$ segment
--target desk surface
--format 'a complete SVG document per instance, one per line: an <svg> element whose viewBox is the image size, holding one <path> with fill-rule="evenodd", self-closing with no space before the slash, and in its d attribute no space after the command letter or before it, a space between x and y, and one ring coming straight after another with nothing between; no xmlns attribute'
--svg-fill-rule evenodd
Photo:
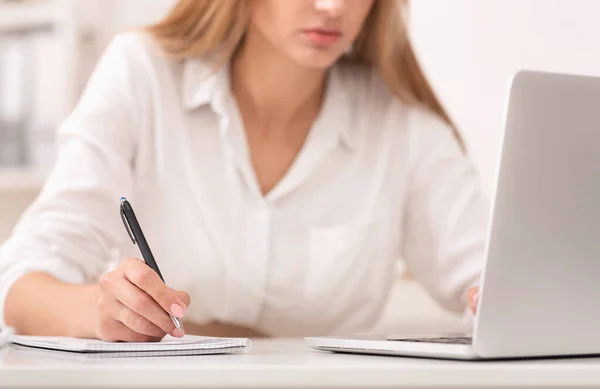
<svg viewBox="0 0 600 389"><path fill-rule="evenodd" d="M509 387L563 387L567 388L586 387L600 387L600 359L577 359L507 362L467 362L337 354L315 351L307 348L301 340L254 340L251 352L241 355L122 359L86 360L61 354L33 352L6 348L0 350L0 388L26 387L47 388L123 388L127 387L146 388L230 388L253 387L267 388L306 387L332 388L421 387L460 387L464 388Z"/></svg>

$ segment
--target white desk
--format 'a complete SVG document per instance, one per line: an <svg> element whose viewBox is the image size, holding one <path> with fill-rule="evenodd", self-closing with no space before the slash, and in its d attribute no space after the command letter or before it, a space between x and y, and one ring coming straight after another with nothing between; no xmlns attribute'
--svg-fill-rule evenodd
<svg viewBox="0 0 600 389"><path fill-rule="evenodd" d="M92 360L48 356L6 348L0 351L0 388L219 388L379 388L451 388L515 388L542 387L565 388L600 387L600 359L558 360L515 362L460 362L424 360L390 357L333 354L309 350L300 340L256 340L250 353L243 355L230 355L189 357Z"/></svg>

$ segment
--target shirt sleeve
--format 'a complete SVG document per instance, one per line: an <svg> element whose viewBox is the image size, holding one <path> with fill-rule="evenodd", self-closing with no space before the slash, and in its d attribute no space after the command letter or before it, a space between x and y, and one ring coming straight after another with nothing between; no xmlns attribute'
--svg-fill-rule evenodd
<svg viewBox="0 0 600 389"><path fill-rule="evenodd" d="M118 37L113 40L100 60L76 108L60 127L58 133L58 157L40 194L22 216L14 229L11 237L5 242L0 251L0 326L6 327L4 314L5 300L11 287L17 279L29 272L45 272L67 283L82 283L92 281L105 271L111 259L111 249L123 239L123 226L118 211L120 197L130 194L137 122L137 112L133 91L134 70L130 58L130 40Z"/></svg>
<svg viewBox="0 0 600 389"><path fill-rule="evenodd" d="M450 127L432 115L416 112L411 121L411 138L412 168L409 186L404 230L405 234L403 256L409 269L417 281L421 283L431 296L445 308L458 314L465 314L467 309L467 292L470 287L478 285L483 266L488 216L488 201L482 194L478 174L468 155L464 152Z"/></svg>

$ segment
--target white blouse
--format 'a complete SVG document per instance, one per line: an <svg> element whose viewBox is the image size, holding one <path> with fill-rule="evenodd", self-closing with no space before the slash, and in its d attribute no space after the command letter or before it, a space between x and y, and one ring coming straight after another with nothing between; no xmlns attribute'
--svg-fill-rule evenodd
<svg viewBox="0 0 600 389"><path fill-rule="evenodd" d="M466 309L466 289L476 284L481 271L488 212L475 169L446 124L423 110L402 105L387 92L384 82L373 72L347 65L337 65L331 70L325 103L303 147L287 174L266 196L262 195L251 163L243 124L230 88L228 67L215 72L203 60L171 61L143 33L126 33L115 38L101 59L77 107L59 129L60 155L39 197L26 212L0 253L0 314L4 313L4 300L15 279L30 271L44 271L68 283L93 282L120 258L141 256L130 240L119 215L120 198L126 195L132 204L168 285L188 292L193 300L185 319L201 324L217 321L247 326L274 336L345 333L369 330L379 317L396 278L395 267L400 259L441 305L460 314Z"/></svg>

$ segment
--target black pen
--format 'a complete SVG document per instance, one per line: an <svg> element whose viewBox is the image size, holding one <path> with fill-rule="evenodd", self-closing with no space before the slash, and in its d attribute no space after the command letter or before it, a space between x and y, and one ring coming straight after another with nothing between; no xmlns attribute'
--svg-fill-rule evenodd
<svg viewBox="0 0 600 389"><path fill-rule="evenodd" d="M134 244L137 244L140 250L146 264L155 271L164 283L164 280L140 226L131 205L124 196L121 199L120 212L123 222L128 233ZM171 314L168 314L178 330L183 331L181 323L179 319Z"/></svg>

